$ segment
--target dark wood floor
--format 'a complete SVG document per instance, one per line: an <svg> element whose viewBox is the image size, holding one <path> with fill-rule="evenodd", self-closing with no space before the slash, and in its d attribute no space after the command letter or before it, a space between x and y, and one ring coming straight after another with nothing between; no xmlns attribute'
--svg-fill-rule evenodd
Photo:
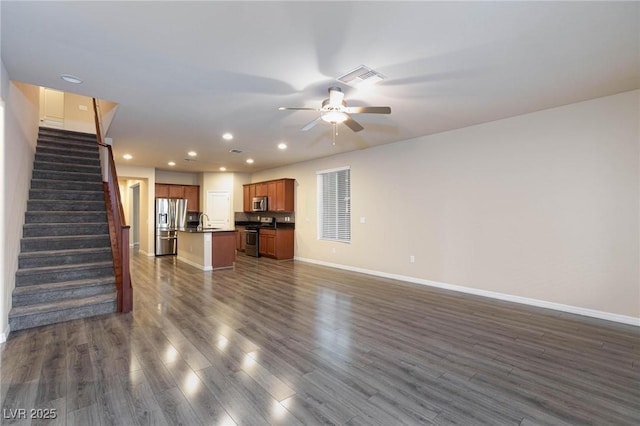
<svg viewBox="0 0 640 426"><path fill-rule="evenodd" d="M131 425L135 424L238 425L297 424L378 425L420 424L559 425L573 424L640 425L640 334L637 328L414 285L297 262L281 262L240 256L235 269L203 273L170 257L156 258L134 256L132 268L135 296L134 313L81 320L13 333L1 348L3 424ZM56 421L29 419L31 409L56 409ZM26 409L26 420L11 419L19 409Z"/></svg>

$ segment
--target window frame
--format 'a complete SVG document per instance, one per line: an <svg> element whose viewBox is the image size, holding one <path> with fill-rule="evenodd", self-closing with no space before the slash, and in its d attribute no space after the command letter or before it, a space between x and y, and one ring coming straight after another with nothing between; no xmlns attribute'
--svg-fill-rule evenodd
<svg viewBox="0 0 640 426"><path fill-rule="evenodd" d="M318 217L317 224L317 240L346 243L351 243L351 218L352 208L351 203L352 199L351 194L351 166L341 167L317 171L317 213ZM326 198L324 180L325 175L335 174L337 179L339 172L348 171L347 182L347 196L344 202L347 211L341 216L339 210L339 201L335 200L335 228L332 233L334 236L326 234L324 203L323 203ZM339 184L336 180L335 196L337 198L340 192ZM340 237L346 233L348 238Z"/></svg>

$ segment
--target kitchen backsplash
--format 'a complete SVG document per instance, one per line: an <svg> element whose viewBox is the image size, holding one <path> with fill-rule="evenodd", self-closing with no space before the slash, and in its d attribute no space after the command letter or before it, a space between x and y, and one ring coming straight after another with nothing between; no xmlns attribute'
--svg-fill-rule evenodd
<svg viewBox="0 0 640 426"><path fill-rule="evenodd" d="M262 216L272 217L276 217L276 222L281 223L295 223L295 212L289 212L284 213L274 212L254 213L240 212L234 212L234 218L235 222L258 222Z"/></svg>

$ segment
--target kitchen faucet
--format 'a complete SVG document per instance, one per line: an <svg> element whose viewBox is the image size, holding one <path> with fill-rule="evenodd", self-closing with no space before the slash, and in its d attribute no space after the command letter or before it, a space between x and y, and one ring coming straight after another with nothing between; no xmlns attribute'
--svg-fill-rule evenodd
<svg viewBox="0 0 640 426"><path fill-rule="evenodd" d="M199 223L197 229L199 231L201 231L203 228L203 223L202 221L204 215L207 219L207 221L208 223L210 219L206 213L201 213L199 217Z"/></svg>

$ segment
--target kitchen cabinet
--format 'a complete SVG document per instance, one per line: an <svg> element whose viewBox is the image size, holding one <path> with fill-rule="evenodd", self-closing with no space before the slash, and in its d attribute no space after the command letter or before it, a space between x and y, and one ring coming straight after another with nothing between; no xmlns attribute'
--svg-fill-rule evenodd
<svg viewBox="0 0 640 426"><path fill-rule="evenodd" d="M294 229L278 229L274 230L268 229L261 229L259 233L259 249L260 255L273 258L279 260L293 259L294 253Z"/></svg>
<svg viewBox="0 0 640 426"><path fill-rule="evenodd" d="M165 184L155 183L155 198L175 198L186 199L188 200L187 207L188 211L193 212L199 212L200 210L199 196L200 188L198 185L189 185Z"/></svg>
<svg viewBox="0 0 640 426"><path fill-rule="evenodd" d="M295 187L295 179L277 179L279 180L268 181L251 184L247 184L243 186L243 210L246 212L252 212L252 198L258 196L264 196L268 197L268 211L273 212L293 212L295 209L294 197Z"/></svg>
<svg viewBox="0 0 640 426"><path fill-rule="evenodd" d="M282 179L275 182L275 201L273 205L270 209L274 211L293 212L295 208L294 205L294 179Z"/></svg>
<svg viewBox="0 0 640 426"><path fill-rule="evenodd" d="M155 184L155 198L169 198L169 186L171 185L165 184Z"/></svg>
<svg viewBox="0 0 640 426"><path fill-rule="evenodd" d="M169 185L169 198L177 198L181 199L184 198L184 186L182 185Z"/></svg>
<svg viewBox="0 0 640 426"><path fill-rule="evenodd" d="M187 201L187 210L193 212L200 212L199 194L200 190L199 186L193 185L185 185L184 188L184 197Z"/></svg>
<svg viewBox="0 0 640 426"><path fill-rule="evenodd" d="M243 210L246 212L252 212L252 200L256 195L256 184L247 184L243 186Z"/></svg>
<svg viewBox="0 0 640 426"><path fill-rule="evenodd" d="M264 196L268 196L267 188L267 184L266 182L262 182L260 183L256 183L255 186L255 196L257 197Z"/></svg>
<svg viewBox="0 0 640 426"><path fill-rule="evenodd" d="M244 252L246 249L246 230L244 226L236 226L236 250Z"/></svg>

